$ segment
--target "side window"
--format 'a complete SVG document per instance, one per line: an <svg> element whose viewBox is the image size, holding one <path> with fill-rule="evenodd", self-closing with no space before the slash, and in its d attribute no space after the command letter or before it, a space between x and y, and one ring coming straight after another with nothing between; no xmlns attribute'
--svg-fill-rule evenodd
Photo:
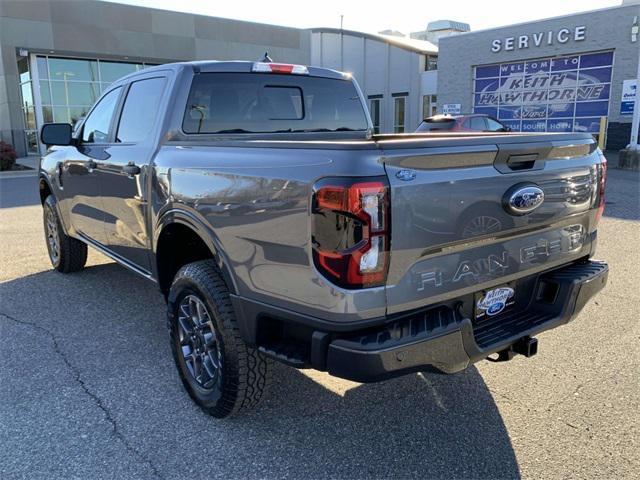
<svg viewBox="0 0 640 480"><path fill-rule="evenodd" d="M487 118L486 120L488 124L488 130L491 131L495 132L499 132L504 130L504 126L495 120L490 118Z"/></svg>
<svg viewBox="0 0 640 480"><path fill-rule="evenodd" d="M472 117L471 120L471 129L475 130L482 131L486 130L486 126L485 119L482 117Z"/></svg>
<svg viewBox="0 0 640 480"><path fill-rule="evenodd" d="M394 98L394 133L405 133L405 116L406 96L399 96Z"/></svg>
<svg viewBox="0 0 640 480"><path fill-rule="evenodd" d="M103 144L109 142L109 130L111 122L119 97L121 91L121 87L117 87L102 98L87 118L82 128L82 141L85 143Z"/></svg>
<svg viewBox="0 0 640 480"><path fill-rule="evenodd" d="M373 126L373 134L380 134L381 108L381 98L370 98L370 114Z"/></svg>
<svg viewBox="0 0 640 480"><path fill-rule="evenodd" d="M131 85L126 97L119 123L116 138L116 142L138 142L143 140L149 135L153 128L166 81L165 78L159 77L133 82Z"/></svg>

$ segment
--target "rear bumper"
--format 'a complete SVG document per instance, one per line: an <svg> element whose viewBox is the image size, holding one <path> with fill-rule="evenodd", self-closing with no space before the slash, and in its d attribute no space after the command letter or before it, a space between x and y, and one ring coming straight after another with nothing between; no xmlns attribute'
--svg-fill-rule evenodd
<svg viewBox="0 0 640 480"><path fill-rule="evenodd" d="M328 372L335 376L360 382L375 382L417 371L433 366L448 373L459 371L493 353L507 351L520 341L569 322L579 313L588 301L606 285L609 269L605 262L584 260L576 263L521 279L527 293L524 303L520 303L514 310L474 323L468 308L473 304L473 295L443 304L386 317L345 324L328 322L232 297L244 339L265 354L297 368L313 368ZM272 336L275 330L285 332L279 336Z"/></svg>
<svg viewBox="0 0 640 480"><path fill-rule="evenodd" d="M494 353L508 349L523 337L532 336L569 322L576 316L589 300L607 284L608 267L605 262L589 261L561 268L537 277L533 298L527 308L507 315L501 315L476 325L468 318L463 318L449 307L440 307L411 315L378 329L334 340L328 346L326 366L329 373L336 376L361 382L373 382L421 370L428 366L434 366L446 372L453 373ZM554 298L536 298L542 286L554 285Z"/></svg>

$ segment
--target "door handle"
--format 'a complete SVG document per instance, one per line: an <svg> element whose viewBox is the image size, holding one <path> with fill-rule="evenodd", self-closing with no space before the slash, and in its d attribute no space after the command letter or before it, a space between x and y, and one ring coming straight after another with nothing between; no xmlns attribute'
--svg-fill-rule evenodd
<svg viewBox="0 0 640 480"><path fill-rule="evenodd" d="M139 167L132 162L134 161L130 161L129 163L122 168L123 173L127 174L129 176L133 176L139 174L141 171L140 167Z"/></svg>
<svg viewBox="0 0 640 480"><path fill-rule="evenodd" d="M96 168L97 168L97 164L95 161L91 160L89 160L86 165L87 169L90 171L91 171Z"/></svg>

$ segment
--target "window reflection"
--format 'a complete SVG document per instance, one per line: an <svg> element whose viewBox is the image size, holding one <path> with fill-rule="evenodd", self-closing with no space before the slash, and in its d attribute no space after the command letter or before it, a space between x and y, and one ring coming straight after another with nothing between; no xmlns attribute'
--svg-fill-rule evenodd
<svg viewBox="0 0 640 480"><path fill-rule="evenodd" d="M91 60L68 59L60 58L55 58L49 57L48 61L49 67L49 78L53 80L55 79L60 80L93 81L98 81L98 62Z"/></svg>
<svg viewBox="0 0 640 480"><path fill-rule="evenodd" d="M124 76L142 69L144 67L140 64L100 61L100 71L101 81L109 83L119 79Z"/></svg>

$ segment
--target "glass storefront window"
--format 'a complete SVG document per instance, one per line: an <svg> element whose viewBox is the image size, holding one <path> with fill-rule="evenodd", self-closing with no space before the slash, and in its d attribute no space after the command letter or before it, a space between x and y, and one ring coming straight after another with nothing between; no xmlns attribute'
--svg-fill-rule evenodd
<svg viewBox="0 0 640 480"><path fill-rule="evenodd" d="M52 107L49 105L43 105L42 109L43 113L43 119L44 123L51 123L54 121L53 118L53 114Z"/></svg>
<svg viewBox="0 0 640 480"><path fill-rule="evenodd" d="M80 82L71 82L51 81L51 103L54 105L92 105L97 100L99 93L98 83Z"/></svg>
<svg viewBox="0 0 640 480"><path fill-rule="evenodd" d="M25 136L27 151L30 154L38 154L38 135L37 131L33 130L31 131L25 131Z"/></svg>
<svg viewBox="0 0 640 480"><path fill-rule="evenodd" d="M79 121L85 117L91 108L91 106L79 106L77 107L69 107L69 115L70 122L73 126Z"/></svg>
<svg viewBox="0 0 640 480"><path fill-rule="evenodd" d="M18 72L21 84L23 82L30 81L30 76L29 69L28 58L20 58L18 61Z"/></svg>
<svg viewBox="0 0 640 480"><path fill-rule="evenodd" d="M124 76L142 69L144 67L140 64L100 61L100 74L102 82L112 82Z"/></svg>
<svg viewBox="0 0 640 480"><path fill-rule="evenodd" d="M46 57L38 56L36 60L39 78L42 80L45 80L49 78L49 74L47 62L47 58Z"/></svg>
<svg viewBox="0 0 640 480"><path fill-rule="evenodd" d="M22 96L22 107L33 107L33 97L31 83L30 81L21 84Z"/></svg>
<svg viewBox="0 0 640 480"><path fill-rule="evenodd" d="M48 57L49 77L52 80L63 80L88 81L98 81L98 62L94 60L69 59Z"/></svg>
<svg viewBox="0 0 640 480"><path fill-rule="evenodd" d="M51 104L51 97L50 86L48 81L42 81L42 79L39 83L40 91L40 98L42 103L45 104Z"/></svg>
<svg viewBox="0 0 640 480"><path fill-rule="evenodd" d="M57 123L70 123L70 118L69 116L68 107L51 107L53 114L53 121Z"/></svg>
<svg viewBox="0 0 640 480"><path fill-rule="evenodd" d="M45 123L60 122L74 124L86 116L91 107L111 84L121 77L145 68L146 64L129 62L105 61L98 59L88 59L68 58L40 55L27 58L17 58L23 99L22 106L24 115L25 133L28 150L35 144L36 150L30 150L37 154L37 131L40 127L36 119ZM29 68L31 64L37 69L37 75L33 76L39 80L38 84L32 84Z"/></svg>
<svg viewBox="0 0 640 480"><path fill-rule="evenodd" d="M31 106L24 109L25 125L26 129L36 129L36 122L35 117L34 108L35 107Z"/></svg>

